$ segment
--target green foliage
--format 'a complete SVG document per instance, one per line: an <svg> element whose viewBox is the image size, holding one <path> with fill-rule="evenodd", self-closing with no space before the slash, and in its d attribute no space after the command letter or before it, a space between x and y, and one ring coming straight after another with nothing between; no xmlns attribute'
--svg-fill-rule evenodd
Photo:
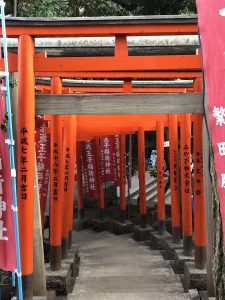
<svg viewBox="0 0 225 300"><path fill-rule="evenodd" d="M28 17L65 17L70 15L70 9L67 0L43 0L35 1L23 0L18 2L18 14L19 16Z"/></svg>
<svg viewBox="0 0 225 300"><path fill-rule="evenodd" d="M141 1L137 1L137 7L135 11L134 10L134 14L139 15L170 15L184 13L192 13L196 12L196 9L195 0L159 0L161 1L155 0L139 0Z"/></svg>
<svg viewBox="0 0 225 300"><path fill-rule="evenodd" d="M133 15L143 15L168 14L191 13L196 12L195 0L119 0L46 0L18 0L18 16L29 17L65 17L100 16ZM13 0L9 0L7 3L7 13L13 13Z"/></svg>
<svg viewBox="0 0 225 300"><path fill-rule="evenodd" d="M94 0L96 1L89 0L83 1L85 0L76 0L78 1L70 0L42 0L36 1L20 0L18 7L18 16L31 17L72 17L79 16L77 17L89 16L97 16L120 15L126 15L130 13L123 8L123 7L117 4L110 0Z"/></svg>

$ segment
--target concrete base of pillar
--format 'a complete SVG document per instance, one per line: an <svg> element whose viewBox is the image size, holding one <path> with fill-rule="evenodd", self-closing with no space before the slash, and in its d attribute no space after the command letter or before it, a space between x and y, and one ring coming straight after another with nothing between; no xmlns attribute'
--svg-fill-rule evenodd
<svg viewBox="0 0 225 300"><path fill-rule="evenodd" d="M199 291L199 294L201 298L199 299L204 300L215 300L215 297L208 297L208 291Z"/></svg>
<svg viewBox="0 0 225 300"><path fill-rule="evenodd" d="M161 250L165 250L168 240L170 240L172 239L171 234L166 231L162 234L157 233L159 232L153 231L152 231L150 235L150 243L152 248L154 249Z"/></svg>
<svg viewBox="0 0 225 300"><path fill-rule="evenodd" d="M203 291L207 289L207 273L206 269L200 270L195 268L195 266L194 262L186 261L185 260L184 267L184 286L185 290L192 289L198 289L199 291Z"/></svg>
<svg viewBox="0 0 225 300"><path fill-rule="evenodd" d="M45 267L46 277L46 281L47 289L54 290L56 291L56 295L66 295L69 293L71 286L71 274L72 272L70 264L66 264L62 263L61 266L61 270L57 271L51 271L50 268L50 264L46 264Z"/></svg>
<svg viewBox="0 0 225 300"><path fill-rule="evenodd" d="M192 256L187 256L183 254L183 249L177 249L175 252L174 262L174 266L176 271L176 273L180 274L184 274L184 266L185 262L194 262L194 257Z"/></svg>
<svg viewBox="0 0 225 300"><path fill-rule="evenodd" d="M70 252L71 253L67 253L67 257L66 258L62 260L62 264L67 264L71 266L71 276L73 277L77 277L79 272L79 268L77 264L77 260L76 253Z"/></svg>
<svg viewBox="0 0 225 300"><path fill-rule="evenodd" d="M33 300L55 300L56 298L56 294L54 290L48 290L47 292L47 296L33 296ZM11 297L11 300L18 300L18 299L15 295L12 299ZM4 299L10 299L10 297L6 297L8 298L1 298Z"/></svg>
<svg viewBox="0 0 225 300"><path fill-rule="evenodd" d="M174 260L175 258L176 249L177 250L181 250L183 249L183 245L181 240L180 242L176 244L172 241L174 240L169 238L167 239L166 239L165 243L164 247L165 245L164 251L165 249L164 255L163 255L165 260Z"/></svg>
<svg viewBox="0 0 225 300"><path fill-rule="evenodd" d="M134 240L139 241L143 241L150 240L151 233L153 230L153 228L151 226L147 225L146 227L142 227L139 225L135 226L134 225L133 233L134 231L133 236Z"/></svg>
<svg viewBox="0 0 225 300"><path fill-rule="evenodd" d="M76 220L74 223L74 228L76 231L80 231L85 229L91 226L91 224L90 220L85 218L86 219L80 220Z"/></svg>
<svg viewBox="0 0 225 300"><path fill-rule="evenodd" d="M76 246L75 242L71 245L73 246L69 249L68 250L68 255L74 254L75 256L75 263L78 264L79 262L79 249L77 245Z"/></svg>
<svg viewBox="0 0 225 300"><path fill-rule="evenodd" d="M201 300L200 296L197 289L192 289L188 290L188 292L190 296L191 300Z"/></svg>
<svg viewBox="0 0 225 300"><path fill-rule="evenodd" d="M102 219L104 220L96 219L92 219L91 222L91 224L94 230L99 232L102 231L112 231L112 221L108 219Z"/></svg>
<svg viewBox="0 0 225 300"><path fill-rule="evenodd" d="M127 234L133 232L133 223L127 220L125 222L115 221L112 222L112 229L114 234L119 235Z"/></svg>
<svg viewBox="0 0 225 300"><path fill-rule="evenodd" d="M33 296L33 300L45 300L50 299L46 296ZM12 300L17 300L18 298L17 297L13 297L13 298L10 299ZM4 299L3 297L2 299Z"/></svg>

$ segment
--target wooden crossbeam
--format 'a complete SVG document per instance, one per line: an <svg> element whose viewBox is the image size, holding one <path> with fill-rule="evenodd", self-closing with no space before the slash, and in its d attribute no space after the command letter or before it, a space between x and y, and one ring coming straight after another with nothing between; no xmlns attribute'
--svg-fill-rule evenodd
<svg viewBox="0 0 225 300"><path fill-rule="evenodd" d="M34 70L37 72L44 72L48 71L57 72L91 71L160 71L200 71L202 66L201 61L200 55L178 55L174 56L145 56L101 57L70 57L47 58L35 56L34 61Z"/></svg>
<svg viewBox="0 0 225 300"><path fill-rule="evenodd" d="M35 37L60 37L102 36L129 35L137 36L150 35L195 35L198 31L196 14L192 16L149 16L115 17L80 18L10 18L6 20L7 28L7 35L10 37L17 37L20 35L31 35ZM0 29L0 36L1 34L1 27Z"/></svg>
<svg viewBox="0 0 225 300"><path fill-rule="evenodd" d="M176 114L185 113L203 113L203 99L202 94L198 93L162 94L151 93L152 94L88 94L66 95L36 95L36 114L53 114L51 115L59 114L94 115L137 114L163 114L178 113Z"/></svg>
<svg viewBox="0 0 225 300"><path fill-rule="evenodd" d="M168 72L200 72L202 67L201 59L201 55L185 55L163 56L138 56L116 57L68 57L46 58L45 59L44 54L36 54L34 58L34 69L36 76L43 76L43 74L39 74L37 73L57 72L61 73L66 72L95 72L110 72L111 74L117 72L155 72L156 79L157 77L156 71L159 71L167 73ZM10 72L18 72L17 54L9 53L9 68ZM0 70L4 70L4 59L0 59ZM131 73L128 77L134 76ZM181 79L182 73L180 77Z"/></svg>
<svg viewBox="0 0 225 300"><path fill-rule="evenodd" d="M143 71L145 72L134 71L130 72L128 71L104 72L50 72L35 72L35 76L38 77L55 77L53 76L67 78L65 77L72 78L120 78L118 79L125 78L140 78L155 79L176 78L184 78L182 79L198 78L202 77L202 72L201 70L199 71L180 71L172 72L164 71L160 72L154 71Z"/></svg>

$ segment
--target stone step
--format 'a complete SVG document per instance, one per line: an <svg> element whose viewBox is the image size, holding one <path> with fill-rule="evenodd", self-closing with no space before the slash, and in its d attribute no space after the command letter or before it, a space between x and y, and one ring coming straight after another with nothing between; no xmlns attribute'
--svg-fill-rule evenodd
<svg viewBox="0 0 225 300"><path fill-rule="evenodd" d="M98 239L100 240L106 238L116 238L116 236L112 233L108 231L105 231L97 232L89 229L84 235L83 232L84 231L75 232L73 235L72 241L74 242L79 241L86 241L88 239L92 240L96 240ZM126 236L129 236L125 234L125 235L122 236L126 239Z"/></svg>
<svg viewBox="0 0 225 300"><path fill-rule="evenodd" d="M134 243L137 243L132 239L128 239L125 237L124 236L124 240L118 236L118 240L115 235L114 237L111 237L93 240L88 239L84 241L77 241L73 243L74 247L75 245L77 246L81 249L92 249L100 247L106 247L112 245L113 247L118 245L130 247L137 248L138 246L139 245ZM150 248L147 244L146 246L146 250L148 248L150 251Z"/></svg>
<svg viewBox="0 0 225 300"><path fill-rule="evenodd" d="M151 292L156 292L163 289L163 292L183 292L183 288L179 276L175 275L155 274L150 274L145 276L131 276L133 275L125 276L117 276L95 277L80 277L78 278L74 287L73 292L106 293L113 293L116 291L119 293L126 293L128 290L130 293Z"/></svg>
<svg viewBox="0 0 225 300"><path fill-rule="evenodd" d="M159 292L151 292L147 293L73 293L69 294L67 299L70 300L122 300L190 300L191 298L189 294L182 293L178 293L170 292L172 293L165 292L167 293Z"/></svg>
<svg viewBox="0 0 225 300"><path fill-rule="evenodd" d="M80 264L91 264L102 263L100 264L109 263L120 263L122 264L126 262L132 264L136 260L140 262L141 260L142 262L145 261L147 265L150 262L154 260L162 260L162 256L160 255L154 255L156 256L150 255L135 255L131 253L131 254L126 256L122 256L118 253L117 255L109 256L111 255L106 256L98 255L97 254L92 256L80 256Z"/></svg>
<svg viewBox="0 0 225 300"><path fill-rule="evenodd" d="M162 257L160 256L156 256L153 258L144 258L138 259L130 257L126 259L122 258L120 260L116 258L111 258L99 260L98 259L82 258L80 260L80 270L83 266L88 265L93 265L98 266L96 265L114 264L118 263L119 264L127 264L131 265L135 267L136 266L142 265L153 266L162 262Z"/></svg>
<svg viewBox="0 0 225 300"><path fill-rule="evenodd" d="M80 268L79 275L79 277L93 277L93 273L95 277L116 276L120 275L121 276L127 276L127 274L130 274L138 276L143 275L147 275L150 273L157 274L174 275L174 271L173 271L172 267L168 267L160 266L160 264L154 266L153 264L151 265L142 263L141 265L139 264L136 265L123 263L124 264L113 263L115 264L98 264L97 266L92 264L84 265Z"/></svg>
<svg viewBox="0 0 225 300"><path fill-rule="evenodd" d="M161 259L156 259L148 260L146 264L146 260L142 260L142 258L140 261L134 260L133 261L131 264L130 261L126 262L126 261L123 262L123 266L128 266L136 269L137 268L150 268L154 269L159 268L166 268L170 269L173 268L170 261L165 261L160 258ZM115 263L105 262L107 263L96 262L98 263L82 264L81 263L80 270L83 270L83 268L84 268L92 266L97 269L100 268L107 268L111 266L112 265L121 265L119 262Z"/></svg>
<svg viewBox="0 0 225 300"><path fill-rule="evenodd" d="M157 181L158 180L154 179L153 180L147 183L146 186L146 193L148 192L157 185ZM137 199L139 195L139 186L137 186L137 187L132 193L131 191L130 198L133 199Z"/></svg>
<svg viewBox="0 0 225 300"><path fill-rule="evenodd" d="M84 256L99 254L103 254L103 255L107 254L107 255L111 254L120 253L121 255L124 254L132 252L132 253L145 254L160 255L160 251L158 250L152 250L147 246L141 246L137 245L136 248L134 245L130 244L124 244L118 243L120 244L113 245L113 243L109 243L108 245L101 246L93 248L80 248L80 255L86 255Z"/></svg>

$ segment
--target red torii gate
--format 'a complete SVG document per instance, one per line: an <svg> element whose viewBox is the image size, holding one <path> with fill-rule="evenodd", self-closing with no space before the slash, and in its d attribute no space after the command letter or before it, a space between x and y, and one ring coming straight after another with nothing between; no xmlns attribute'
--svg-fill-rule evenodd
<svg viewBox="0 0 225 300"><path fill-rule="evenodd" d="M147 56L129 56L126 41L126 36L133 35L168 35L197 34L197 24L195 18L177 17L164 18L160 17L143 17L131 18L115 18L82 19L39 19L10 18L7 22L7 33L9 37L19 37L18 55L14 54L9 54L9 66L10 72L18 72L18 88L19 92L18 105L18 113L19 121L18 128L19 136L18 155L19 159L18 168L18 192L20 224L20 230L24 232L21 242L21 252L24 292L24 299L31 299L32 295L33 247L33 229L34 173L34 127L35 105L34 82L35 76L42 77L55 77L110 78L125 78L125 92L131 92L130 79L136 78L201 78L201 55ZM46 58L44 53L35 54L34 37L57 37L79 36L116 36L115 55L111 57ZM28 179L26 193L21 189L22 179L25 171ZM28 153L23 153L21 141L25 138L28 144ZM0 59L0 70L3 70L3 59ZM24 137L24 127L28 131Z"/></svg>

